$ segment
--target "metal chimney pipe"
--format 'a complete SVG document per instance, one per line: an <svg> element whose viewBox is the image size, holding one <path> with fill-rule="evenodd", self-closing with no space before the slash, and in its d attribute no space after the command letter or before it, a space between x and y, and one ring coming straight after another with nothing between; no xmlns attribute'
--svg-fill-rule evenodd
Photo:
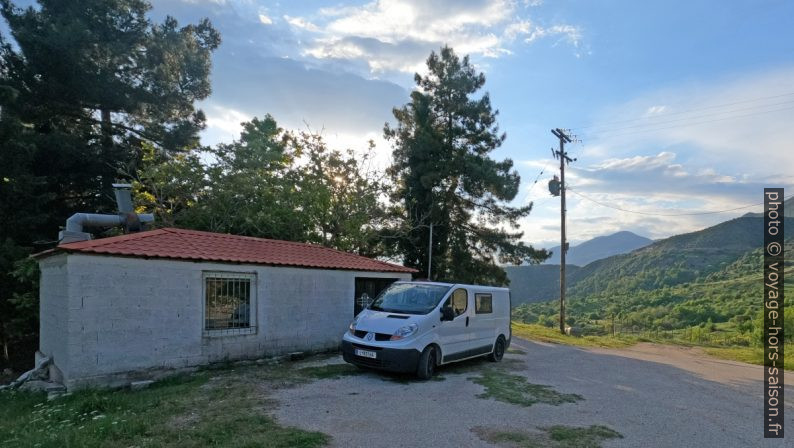
<svg viewBox="0 0 794 448"><path fill-rule="evenodd" d="M90 233L84 232L84 227L110 227L125 226L125 230L140 230L140 224L154 222L154 214L135 214L131 194L132 184L113 184L118 210L118 214L113 215L107 214L76 213L67 219L65 229L59 233L59 244L89 240L93 237Z"/></svg>
<svg viewBox="0 0 794 448"><path fill-rule="evenodd" d="M118 210L119 213L128 214L133 212L133 204L131 196L132 184L115 184L114 182L113 186Z"/></svg>

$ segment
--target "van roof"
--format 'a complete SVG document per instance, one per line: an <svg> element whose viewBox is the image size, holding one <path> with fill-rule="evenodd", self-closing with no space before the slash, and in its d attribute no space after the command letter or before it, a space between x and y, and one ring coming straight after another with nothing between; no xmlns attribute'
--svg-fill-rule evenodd
<svg viewBox="0 0 794 448"><path fill-rule="evenodd" d="M510 288L484 285L480 285L457 283L436 282L426 281L399 281L395 283L405 283L424 284L451 287L457 286L458 287L464 287L477 289L490 290L501 290L508 291Z"/></svg>

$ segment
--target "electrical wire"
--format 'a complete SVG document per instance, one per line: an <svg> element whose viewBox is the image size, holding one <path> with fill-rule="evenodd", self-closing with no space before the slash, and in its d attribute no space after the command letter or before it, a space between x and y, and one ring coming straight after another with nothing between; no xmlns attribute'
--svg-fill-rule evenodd
<svg viewBox="0 0 794 448"><path fill-rule="evenodd" d="M674 128L685 127L722 121L770 113L790 110L794 109L794 106L784 108L740 115L709 120L686 123L658 128L642 129L631 131L612 134L596 132L593 135L599 136L612 137L642 133L654 132Z"/></svg>
<svg viewBox="0 0 794 448"><path fill-rule="evenodd" d="M794 92L790 92L781 94L744 100L692 109L676 112L665 113L654 115L653 118L673 116L714 109L741 104L744 104L762 100L773 99L794 95ZM595 127L605 127L616 124L628 123L645 119L648 117L642 117L640 118L636 118L614 121L591 125L572 128L573 131L578 130L589 129ZM754 107L764 107L762 105Z"/></svg>
<svg viewBox="0 0 794 448"><path fill-rule="evenodd" d="M619 207L607 204L591 198L581 193L576 191L569 186L565 189L587 200L602 206L613 209L625 212L643 215L654 216L664 216L668 217L705 215L716 214L740 210L763 205L764 202L723 210L702 212L682 213L671 214L647 212L626 209ZM785 200L794 197L794 193L782 199Z"/></svg>
<svg viewBox="0 0 794 448"><path fill-rule="evenodd" d="M522 202L520 203L525 203L538 181L540 177L545 171L548 167L549 163L546 163L544 167L543 167L535 178L535 179L530 187L527 191Z"/></svg>
<svg viewBox="0 0 794 448"><path fill-rule="evenodd" d="M742 112L761 108L781 106L792 104L794 104L794 100L788 101L736 109L705 114L701 114L696 116L690 116L664 121L654 121L646 123L642 123L624 127L612 128L603 130L587 131L584 133L589 133L598 134L604 132L612 132L639 128L656 126L666 124L679 122L713 116L717 116L729 113ZM757 111L758 114L770 112L768 111ZM726 119L731 117L722 117ZM779 109L769 110L774 111Z"/></svg>

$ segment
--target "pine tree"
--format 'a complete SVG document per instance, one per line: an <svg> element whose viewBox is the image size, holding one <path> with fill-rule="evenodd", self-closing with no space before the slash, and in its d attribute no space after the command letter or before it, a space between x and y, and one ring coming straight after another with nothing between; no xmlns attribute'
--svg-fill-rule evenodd
<svg viewBox="0 0 794 448"><path fill-rule="evenodd" d="M0 35L0 211L0 342L4 347L0 366L7 350L14 357L13 345L35 337L35 331L21 331L35 321L35 267L20 261L33 251L49 247L33 243L48 240L51 247L60 226L74 212L115 212L110 183L135 170L147 146L165 155L198 147L198 134L205 122L204 114L193 105L210 94L210 54L220 44L220 37L206 18L197 24L180 27L174 18L166 18L163 23L154 23L145 16L151 5L145 0L38 0L38 5L20 9L9 0L0 0L0 11L11 35Z"/></svg>
<svg viewBox="0 0 794 448"><path fill-rule="evenodd" d="M492 109L489 93L480 93L486 78L471 66L468 57L460 59L450 47L443 47L438 54L433 52L427 60L428 74L415 76L417 87L407 105L393 110L397 123L396 127L385 125L385 137L394 143L393 164L388 171L396 187L393 200L400 205L395 211L399 224L394 252L404 254L406 264L427 273L429 228L433 224L432 279L478 283L506 284L506 273L497 263L539 262L546 258L546 252L533 249L521 241L523 234L518 229L518 220L530 214L531 205L516 207L507 205L518 193L520 178L510 159L497 161L488 156L504 142L506 135L500 132L496 120L498 112Z"/></svg>

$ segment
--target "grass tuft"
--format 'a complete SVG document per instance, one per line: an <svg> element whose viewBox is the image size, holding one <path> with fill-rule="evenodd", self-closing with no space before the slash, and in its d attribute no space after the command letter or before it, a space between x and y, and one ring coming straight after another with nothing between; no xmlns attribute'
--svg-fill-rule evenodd
<svg viewBox="0 0 794 448"><path fill-rule="evenodd" d="M544 342L587 347L616 348L631 346L638 342L638 338L622 335L614 337L608 336L588 336L578 337L561 334L559 330L535 324L527 324L516 322L512 322L512 331L514 335L526 339Z"/></svg>
<svg viewBox="0 0 794 448"><path fill-rule="evenodd" d="M497 368L491 368L482 370L481 376L468 378L473 382L485 387L485 392L477 396L486 399L490 398L507 403L528 407L538 403L554 405L560 405L566 403L574 403L584 398L577 394L566 394L558 392L548 385L529 384L524 376L509 373Z"/></svg>
<svg viewBox="0 0 794 448"><path fill-rule="evenodd" d="M300 368L297 372L301 375L311 379L337 379L348 376L359 375L365 372L352 365L344 363L346 364L329 364L320 366Z"/></svg>
<svg viewBox="0 0 794 448"><path fill-rule="evenodd" d="M601 441L617 438L623 438L621 434L607 427L599 425L594 425L587 427L579 427L557 425L538 429L539 431L531 432L507 430L494 430L480 427L471 430L485 441L505 446L524 448L601 448Z"/></svg>

